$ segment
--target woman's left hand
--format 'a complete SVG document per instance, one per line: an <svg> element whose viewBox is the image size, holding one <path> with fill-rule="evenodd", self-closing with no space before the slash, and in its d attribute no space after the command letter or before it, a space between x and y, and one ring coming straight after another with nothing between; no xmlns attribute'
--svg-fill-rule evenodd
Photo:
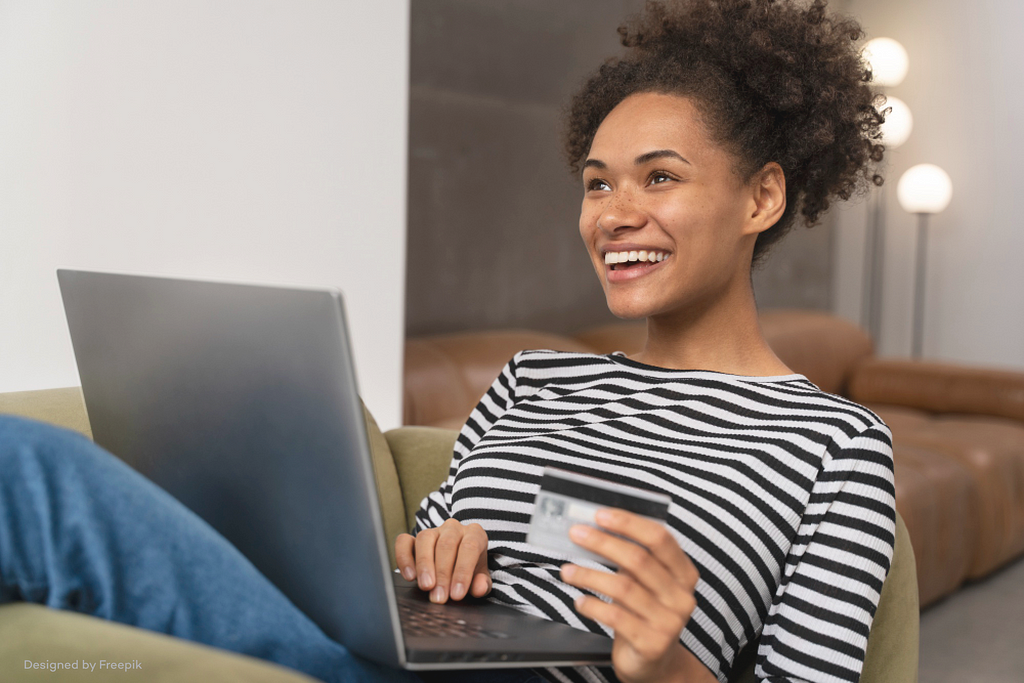
<svg viewBox="0 0 1024 683"><path fill-rule="evenodd" d="M710 671L680 644L680 635L696 605L694 592L699 576L697 569L665 526L646 518L618 509L604 509L597 514L597 522L603 529L635 541L644 547L590 527L576 524L569 532L573 542L616 563L620 568L615 574L566 563L561 569L562 579L568 584L608 596L612 600L610 604L590 595L577 599L576 608L580 615L599 621L614 630L613 664L617 677L625 683L676 681L715 680Z"/></svg>

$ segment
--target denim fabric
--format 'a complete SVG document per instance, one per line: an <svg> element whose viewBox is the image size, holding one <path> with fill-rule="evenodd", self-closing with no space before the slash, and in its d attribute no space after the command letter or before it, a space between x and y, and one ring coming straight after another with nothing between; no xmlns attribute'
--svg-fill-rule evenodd
<svg viewBox="0 0 1024 683"><path fill-rule="evenodd" d="M356 657L328 637L265 578L236 548L170 495L79 434L23 419L0 415L0 603L19 600L72 610L276 662L326 681L408 683L421 680L412 673L390 669Z"/></svg>

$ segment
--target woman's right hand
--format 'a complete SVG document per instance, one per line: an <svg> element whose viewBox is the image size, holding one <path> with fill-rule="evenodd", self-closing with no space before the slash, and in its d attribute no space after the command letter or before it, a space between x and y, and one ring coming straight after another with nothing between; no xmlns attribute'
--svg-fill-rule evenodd
<svg viewBox="0 0 1024 683"><path fill-rule="evenodd" d="M420 589L430 592L430 601L439 604L446 602L449 597L453 600L460 600L467 596L482 597L489 593L492 585L487 564L488 539L485 530L478 524L465 525L450 517L440 527L422 530L414 537L408 533L397 536L395 543L397 565L403 577L410 581L416 580Z"/></svg>

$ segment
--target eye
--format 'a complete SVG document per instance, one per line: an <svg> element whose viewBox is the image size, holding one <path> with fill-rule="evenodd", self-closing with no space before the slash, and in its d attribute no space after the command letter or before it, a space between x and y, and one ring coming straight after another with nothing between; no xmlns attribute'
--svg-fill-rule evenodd
<svg viewBox="0 0 1024 683"><path fill-rule="evenodd" d="M610 186L603 180L599 178L594 178L586 182L586 187L585 185L587 191L606 191L610 189Z"/></svg>
<svg viewBox="0 0 1024 683"><path fill-rule="evenodd" d="M668 181L675 180L675 177L668 173L663 171L654 171L649 177L648 183L652 185L661 184Z"/></svg>

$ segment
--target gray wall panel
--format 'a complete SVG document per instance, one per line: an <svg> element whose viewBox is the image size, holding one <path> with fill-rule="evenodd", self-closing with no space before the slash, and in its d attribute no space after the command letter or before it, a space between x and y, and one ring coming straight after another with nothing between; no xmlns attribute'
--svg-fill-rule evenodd
<svg viewBox="0 0 1024 683"><path fill-rule="evenodd" d="M407 336L471 329L526 327L565 333L613 320L578 234L578 213L583 189L565 168L560 137L562 107L584 78L605 59L620 51L616 26L644 3L636 0L414 0L412 10L409 170L409 223L406 326ZM828 308L828 228L825 224L812 231L797 231L779 248L767 268L754 275L761 305Z"/></svg>

